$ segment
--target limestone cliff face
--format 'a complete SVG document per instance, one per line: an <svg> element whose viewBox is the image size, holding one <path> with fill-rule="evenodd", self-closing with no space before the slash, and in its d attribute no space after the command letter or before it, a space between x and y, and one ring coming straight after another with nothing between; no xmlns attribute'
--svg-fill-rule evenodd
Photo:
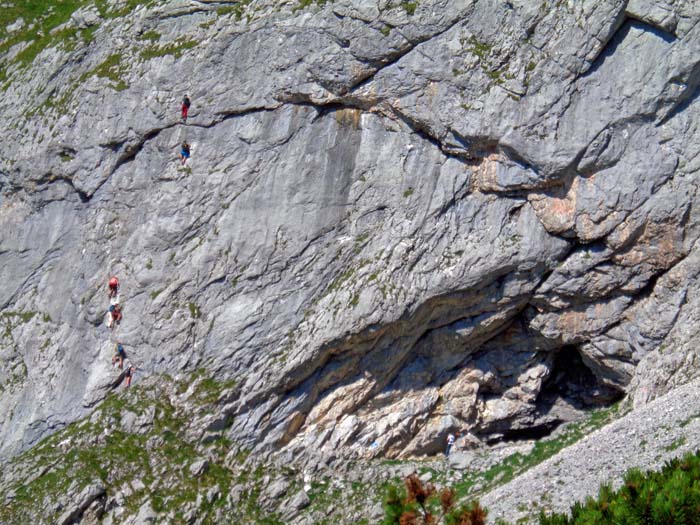
<svg viewBox="0 0 700 525"><path fill-rule="evenodd" d="M586 408L607 403L628 392L641 404L696 374L698 329L698 209L695 201L699 160L700 8L691 1L448 1L341 0L324 2L150 2L133 10L127 2L85 4L57 27L42 27L53 39L28 41L31 21L14 22L0 38L0 60L6 72L0 106L5 131L0 160L0 322L4 323L0 348L0 455L7 457L84 414L111 390L119 378L109 362L114 341L121 341L142 375L185 375L200 367L238 387L220 410L233 421L229 437L249 447L338 455L406 456L436 453L450 430L465 429L486 440L545 432ZM119 275L125 320L113 333L104 326L107 278ZM193 99L188 122L180 122L178 103L185 92ZM191 161L181 167L176 154L183 139L193 144Z"/></svg>

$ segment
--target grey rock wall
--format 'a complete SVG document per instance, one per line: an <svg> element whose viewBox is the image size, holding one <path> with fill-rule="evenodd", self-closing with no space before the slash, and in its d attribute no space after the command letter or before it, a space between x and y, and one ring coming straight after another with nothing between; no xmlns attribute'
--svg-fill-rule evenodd
<svg viewBox="0 0 700 525"><path fill-rule="evenodd" d="M599 1L567 2L421 0L413 6L382 0L330 2L301 8L294 2L252 2L223 13L220 3L155 2L124 17L108 18L89 6L75 13L66 27L93 26L92 41L46 48L28 68L16 60L23 44L12 47L0 58L11 75L0 104L7 130L0 162L0 303L4 328L0 342L0 455L7 457L87 412L119 382L109 363L111 347L119 339L142 373L187 374L200 367L239 385L221 411L234 417L231 436L247 446L346 456L409 456L438 452L448 431L462 428L488 440L553 426L628 392L640 404L695 376L696 193L700 14L693 2ZM113 273L121 278L125 321L112 333L104 325L107 279ZM186 91L194 102L186 125L179 120L178 102ZM175 156L183 139L192 143L192 158L183 168Z"/></svg>

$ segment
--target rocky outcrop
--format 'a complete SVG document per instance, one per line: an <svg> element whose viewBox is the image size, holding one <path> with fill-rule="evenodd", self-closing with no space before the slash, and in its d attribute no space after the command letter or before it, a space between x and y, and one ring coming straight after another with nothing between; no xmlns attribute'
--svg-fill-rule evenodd
<svg viewBox="0 0 700 525"><path fill-rule="evenodd" d="M440 451L448 432L461 428L486 441L545 433L589 407L605 404L629 392L639 404L694 376L695 261L698 230L696 195L700 15L690 2L379 1L371 2L150 3L131 12L117 3L79 9L52 31L53 39L29 41L18 18L0 47L7 78L1 103L7 130L0 166L2 358L0 448L6 458L84 414L119 383L119 372L108 365L113 342L121 340L142 375L190 373L201 367L238 387L221 401L217 420L230 422L228 437L253 448L348 457L424 455ZM113 333L103 326L107 278L113 273L121 277L124 321ZM179 121L178 101L186 91L194 101L187 124ZM192 159L183 167L175 157L182 140L192 143Z"/></svg>
<svg viewBox="0 0 700 525"><path fill-rule="evenodd" d="M85 510L87 509L101 497L105 495L105 489L103 485L99 483L89 485L80 492L70 508L63 513L58 519L58 523L61 525L68 525L80 520ZM97 518L99 518L101 512L95 512Z"/></svg>

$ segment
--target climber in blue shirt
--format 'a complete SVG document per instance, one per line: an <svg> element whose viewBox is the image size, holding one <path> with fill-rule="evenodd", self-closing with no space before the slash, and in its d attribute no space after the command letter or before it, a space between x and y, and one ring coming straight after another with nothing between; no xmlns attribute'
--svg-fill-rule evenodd
<svg viewBox="0 0 700 525"><path fill-rule="evenodd" d="M181 146L181 149L179 155L180 158L183 166L185 164L187 160L190 156L190 146L187 142L183 142Z"/></svg>
<svg viewBox="0 0 700 525"><path fill-rule="evenodd" d="M117 362L120 369L123 369L124 361L126 355L123 347L121 343L116 343L115 348L115 353L112 359L112 363L113 367Z"/></svg>

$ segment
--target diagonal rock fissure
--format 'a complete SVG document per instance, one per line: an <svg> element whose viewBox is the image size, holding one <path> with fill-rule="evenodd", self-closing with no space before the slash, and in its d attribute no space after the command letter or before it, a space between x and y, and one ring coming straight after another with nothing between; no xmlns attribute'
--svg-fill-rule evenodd
<svg viewBox="0 0 700 525"><path fill-rule="evenodd" d="M152 129L146 132L135 142L126 146L123 153L119 156L108 174L92 192L88 193L82 192L90 199L105 185L116 172L120 168L133 161L146 145L149 142L157 138L164 131L184 125L178 121L165 126ZM209 122L204 124L192 123L187 124L186 126L210 129L227 120L234 118L267 111L273 111L279 107L277 106L271 107L258 107L246 108L241 110L225 111L218 114L216 118ZM102 144L102 146L110 149L116 152L126 145L126 141Z"/></svg>
<svg viewBox="0 0 700 525"><path fill-rule="evenodd" d="M666 114L661 117L656 125L658 127L662 126L678 115L687 110L700 96L700 60L694 64L686 79L679 79L678 82L686 86L684 90L675 100L671 107L666 110Z"/></svg>
<svg viewBox="0 0 700 525"><path fill-rule="evenodd" d="M122 166L134 160L136 157L142 150L146 143L155 138L163 131L174 127L178 124L172 124L167 126L147 131L138 142L126 146L123 153L118 158L109 175L103 182L93 193L93 194ZM126 143L122 143L118 147L119 150Z"/></svg>
<svg viewBox="0 0 700 525"><path fill-rule="evenodd" d="M405 113L392 106L388 107L389 114L399 119L405 124L416 134L423 139L437 147L446 157L455 159L467 165L473 165L474 161L474 156L467 151L463 151L446 145L429 129L429 125L411 117Z"/></svg>
<svg viewBox="0 0 700 525"><path fill-rule="evenodd" d="M374 70L365 75L361 76L347 88L346 92L341 94L346 94L349 90L357 91L373 81L377 75L386 69L396 64L407 56L421 45L442 36L464 21L467 14L465 13L440 31L412 41L406 35L401 32L399 28L395 28L408 43L408 47L391 54L387 55L380 60L368 60L355 56L356 59L371 66Z"/></svg>

